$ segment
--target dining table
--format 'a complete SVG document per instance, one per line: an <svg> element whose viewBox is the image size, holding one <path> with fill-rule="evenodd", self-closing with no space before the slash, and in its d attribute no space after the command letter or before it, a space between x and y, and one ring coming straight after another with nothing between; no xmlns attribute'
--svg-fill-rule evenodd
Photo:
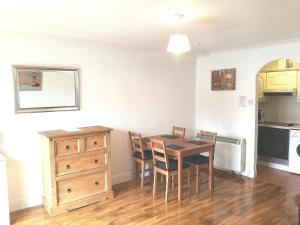
<svg viewBox="0 0 300 225"><path fill-rule="evenodd" d="M208 152L209 156L208 177L209 187L209 191L212 192L214 185L214 168L213 164L214 152L213 153L215 144L192 139L187 139L173 135L168 135L165 134L161 135L156 135L143 138L143 143L145 147L151 148L150 140L151 138L156 139L161 139L165 141L166 150L167 154L173 158L176 158L178 163L178 202L182 201L182 182L183 160L184 157L202 153Z"/></svg>

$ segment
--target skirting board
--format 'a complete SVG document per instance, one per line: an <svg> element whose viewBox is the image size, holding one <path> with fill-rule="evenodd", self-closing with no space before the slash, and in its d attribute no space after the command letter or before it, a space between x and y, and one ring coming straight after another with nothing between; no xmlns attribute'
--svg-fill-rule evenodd
<svg viewBox="0 0 300 225"><path fill-rule="evenodd" d="M281 170L289 172L289 167L286 165L279 164L271 162L264 161L260 161L260 160L256 163L259 165L270 167L272 168Z"/></svg>
<svg viewBox="0 0 300 225"><path fill-rule="evenodd" d="M29 199L29 197L21 199L15 200L10 200L9 202L10 208L10 212L12 212L23 209L36 206L42 205L42 196L34 196L30 197ZM112 176L112 182L113 186L115 184L122 183L127 181L132 180L132 174L130 171L129 173L117 174L119 175Z"/></svg>
<svg viewBox="0 0 300 225"><path fill-rule="evenodd" d="M133 176L132 177L132 172L127 172L129 173L124 173L113 176L112 177L112 183L113 185L125 182L131 180L132 180Z"/></svg>
<svg viewBox="0 0 300 225"><path fill-rule="evenodd" d="M42 197L40 196L33 196L31 197L29 199L29 197L21 199L15 200L10 200L9 202L10 212L12 212L26 208L34 207L35 206L42 205Z"/></svg>

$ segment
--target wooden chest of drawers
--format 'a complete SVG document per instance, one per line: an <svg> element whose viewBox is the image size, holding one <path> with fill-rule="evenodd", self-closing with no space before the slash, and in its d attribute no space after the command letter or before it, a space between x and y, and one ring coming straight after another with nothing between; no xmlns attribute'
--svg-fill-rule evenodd
<svg viewBox="0 0 300 225"><path fill-rule="evenodd" d="M111 162L110 131L113 129L99 126L81 128L77 131L73 131L69 132L61 130L39 132L42 136L43 156L43 181L44 191L43 204L50 215L59 214L106 199L112 198L113 194L111 180Z"/></svg>

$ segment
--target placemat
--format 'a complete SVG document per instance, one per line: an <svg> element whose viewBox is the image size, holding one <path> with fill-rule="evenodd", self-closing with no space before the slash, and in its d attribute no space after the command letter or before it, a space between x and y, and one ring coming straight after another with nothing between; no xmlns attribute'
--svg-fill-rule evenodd
<svg viewBox="0 0 300 225"><path fill-rule="evenodd" d="M169 139L175 139L179 137L172 135L171 135L162 135L161 137Z"/></svg>
<svg viewBox="0 0 300 225"><path fill-rule="evenodd" d="M179 150L184 149L184 147L173 144L169 144L171 145L168 145L165 147L170 148L175 150Z"/></svg>
<svg viewBox="0 0 300 225"><path fill-rule="evenodd" d="M190 140L192 141L187 141L187 143L198 145L201 145L202 143L198 141L194 140Z"/></svg>

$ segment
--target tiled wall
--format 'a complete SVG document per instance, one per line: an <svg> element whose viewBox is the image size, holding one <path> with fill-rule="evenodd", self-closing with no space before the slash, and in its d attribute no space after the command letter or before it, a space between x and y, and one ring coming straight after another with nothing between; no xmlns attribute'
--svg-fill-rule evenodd
<svg viewBox="0 0 300 225"><path fill-rule="evenodd" d="M298 101L296 97L288 96L268 96L266 102L260 103L259 104L259 109L262 109L264 113L264 117L265 121L270 121L298 123L300 124L300 101L299 99Z"/></svg>

